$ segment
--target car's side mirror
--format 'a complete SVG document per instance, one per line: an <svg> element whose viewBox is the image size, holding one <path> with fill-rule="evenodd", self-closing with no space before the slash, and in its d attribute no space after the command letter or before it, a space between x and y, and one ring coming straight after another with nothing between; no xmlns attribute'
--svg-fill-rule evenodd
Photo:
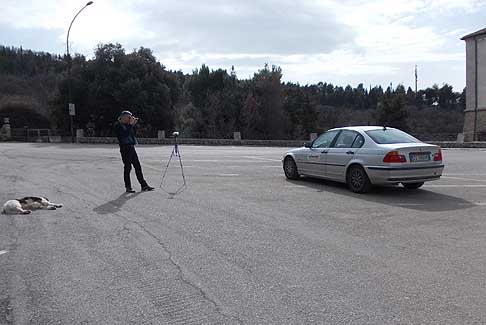
<svg viewBox="0 0 486 325"><path fill-rule="evenodd" d="M304 145L305 148L311 148L312 146L312 142L305 142Z"/></svg>

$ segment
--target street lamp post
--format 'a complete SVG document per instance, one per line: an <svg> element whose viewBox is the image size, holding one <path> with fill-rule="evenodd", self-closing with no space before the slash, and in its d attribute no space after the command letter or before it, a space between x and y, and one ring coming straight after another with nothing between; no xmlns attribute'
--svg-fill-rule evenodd
<svg viewBox="0 0 486 325"><path fill-rule="evenodd" d="M66 48L68 63L68 104L70 119L70 125L72 141L73 143L75 142L73 122L74 117L75 113L75 107L73 102L72 104L72 89L71 70L71 66L72 62L69 49L69 41L70 31L73 24L75 20L82 11L87 7L94 3L90 0L84 7L79 10L70 23L69 28L67 33L66 44Z"/></svg>

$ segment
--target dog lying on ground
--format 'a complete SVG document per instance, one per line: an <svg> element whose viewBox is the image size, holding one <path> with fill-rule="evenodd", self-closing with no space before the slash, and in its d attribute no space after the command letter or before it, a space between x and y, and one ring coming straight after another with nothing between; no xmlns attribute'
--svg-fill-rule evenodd
<svg viewBox="0 0 486 325"><path fill-rule="evenodd" d="M47 198L43 197L26 197L16 200L10 200L6 202L3 206L2 214L30 214L34 210L40 209L55 210L58 208L62 208L64 206L61 204L55 204L51 202Z"/></svg>

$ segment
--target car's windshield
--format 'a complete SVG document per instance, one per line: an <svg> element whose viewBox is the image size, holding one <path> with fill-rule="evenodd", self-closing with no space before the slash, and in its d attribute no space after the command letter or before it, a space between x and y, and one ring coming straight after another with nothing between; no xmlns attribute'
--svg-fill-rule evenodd
<svg viewBox="0 0 486 325"><path fill-rule="evenodd" d="M420 143L420 141L412 136L402 131L395 129L387 129L383 128L385 129L380 129L376 130L366 131L366 134L372 138L372 140L378 144L386 144L409 143Z"/></svg>

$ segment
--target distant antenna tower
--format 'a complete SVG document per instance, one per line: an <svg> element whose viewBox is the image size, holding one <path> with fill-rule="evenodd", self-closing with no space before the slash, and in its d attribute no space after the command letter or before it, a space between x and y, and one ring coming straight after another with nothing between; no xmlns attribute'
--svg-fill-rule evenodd
<svg viewBox="0 0 486 325"><path fill-rule="evenodd" d="M415 66L415 94L417 97L418 89L418 68L416 64Z"/></svg>

